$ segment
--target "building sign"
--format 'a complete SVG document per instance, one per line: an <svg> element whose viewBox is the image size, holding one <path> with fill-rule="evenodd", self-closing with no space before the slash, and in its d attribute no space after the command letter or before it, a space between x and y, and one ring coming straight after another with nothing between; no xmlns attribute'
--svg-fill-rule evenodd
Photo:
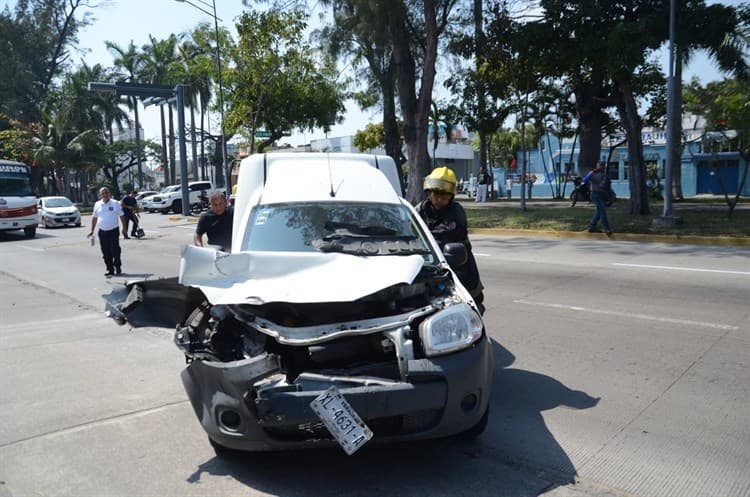
<svg viewBox="0 0 750 497"><path fill-rule="evenodd" d="M24 165L20 164L0 164L0 173L11 173L27 175L29 174L29 166Z"/></svg>

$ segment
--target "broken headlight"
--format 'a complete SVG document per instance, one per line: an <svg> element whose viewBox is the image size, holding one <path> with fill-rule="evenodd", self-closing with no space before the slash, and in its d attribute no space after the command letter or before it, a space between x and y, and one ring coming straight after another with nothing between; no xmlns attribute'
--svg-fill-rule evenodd
<svg viewBox="0 0 750 497"><path fill-rule="evenodd" d="M449 353L469 346L482 336L483 325L480 317L467 303L462 303L444 309L424 320L419 326L419 333L426 355L433 356Z"/></svg>

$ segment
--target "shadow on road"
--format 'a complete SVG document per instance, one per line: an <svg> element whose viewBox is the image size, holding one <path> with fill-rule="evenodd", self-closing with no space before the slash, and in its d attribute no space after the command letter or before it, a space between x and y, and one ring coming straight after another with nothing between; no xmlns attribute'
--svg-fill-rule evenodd
<svg viewBox="0 0 750 497"><path fill-rule="evenodd" d="M516 358L507 350L495 341L494 348L496 364L493 388L492 409L492 420L485 438L501 456L503 461L532 469L544 471L556 484L572 483L577 473L576 469L567 454L547 427L542 412L562 407L580 410L595 407L601 398L591 396L585 392L572 389L552 377L531 371L509 368ZM504 367L500 367L501 361L505 362Z"/></svg>
<svg viewBox="0 0 750 497"><path fill-rule="evenodd" d="M553 378L533 372L507 368L516 360L512 353L494 342L495 374L489 424L486 432L477 440L448 439L380 446L371 444L350 458L338 449L231 455L213 458L201 464L187 478L187 482L199 484L205 475L230 477L257 491L286 496L329 495L381 496L386 495L433 496L536 496L541 492L572 481L576 473L572 463L545 424L541 412L561 405L581 409L592 407L599 401L585 393L570 389Z"/></svg>

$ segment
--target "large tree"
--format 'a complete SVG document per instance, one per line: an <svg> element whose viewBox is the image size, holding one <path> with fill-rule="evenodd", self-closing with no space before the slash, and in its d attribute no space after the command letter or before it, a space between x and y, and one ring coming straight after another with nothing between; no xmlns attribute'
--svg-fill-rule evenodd
<svg viewBox="0 0 750 497"><path fill-rule="evenodd" d="M456 0L421 0L416 2L394 1L388 2L384 9L389 14L387 27L392 43L393 56L396 67L397 87L402 118L404 122L403 133L409 161L409 173L407 181L407 199L415 204L425 198L422 182L432 169L428 151L428 124L432 101L432 93L435 81L439 42L450 20Z"/></svg>
<svg viewBox="0 0 750 497"><path fill-rule="evenodd" d="M89 14L82 14L83 9L95 6L87 0L18 0L12 12L7 6L0 14L0 64L6 77L0 78L0 111L25 122L39 122L45 106L60 76L70 63L71 51L76 46L78 30L90 22Z"/></svg>
<svg viewBox="0 0 750 497"><path fill-rule="evenodd" d="M229 108L226 117L228 129L242 129L249 137L253 153L259 130L265 132L258 149L262 150L294 129L302 130L320 128L327 131L334 124L342 120L344 94L342 84L337 82L338 72L333 62L326 58L316 57L312 48L303 38L307 17L301 10L283 11L270 9L263 12L247 12L239 18L237 26L239 37L236 49L232 53L233 65L227 79L228 92L227 99Z"/></svg>
<svg viewBox="0 0 750 497"><path fill-rule="evenodd" d="M355 99L364 110L380 104L383 114L383 145L387 155L391 156L398 165L404 162L402 149L402 136L396 109L396 70L391 41L387 29L387 12L378 5L371 2L355 0L328 0L333 9L333 24L325 27L318 34L318 38L327 51L337 59L348 57L356 73L355 78L357 89L354 94Z"/></svg>

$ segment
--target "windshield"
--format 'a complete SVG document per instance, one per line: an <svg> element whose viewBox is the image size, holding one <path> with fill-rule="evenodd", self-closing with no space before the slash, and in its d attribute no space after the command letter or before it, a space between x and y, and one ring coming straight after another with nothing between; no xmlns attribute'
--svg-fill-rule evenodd
<svg viewBox="0 0 750 497"><path fill-rule="evenodd" d="M422 254L429 263L434 263L434 256L408 209L402 205L367 203L295 203L291 204L267 205L254 208L250 218L250 225L242 245L242 250L258 251L325 252L338 252L359 255L397 255Z"/></svg>
<svg viewBox="0 0 750 497"><path fill-rule="evenodd" d="M12 175L0 173L0 196L33 196L30 179L28 176Z"/></svg>
<svg viewBox="0 0 750 497"><path fill-rule="evenodd" d="M73 205L69 199L65 198L53 198L44 200L44 206L49 208L58 207L69 207Z"/></svg>

